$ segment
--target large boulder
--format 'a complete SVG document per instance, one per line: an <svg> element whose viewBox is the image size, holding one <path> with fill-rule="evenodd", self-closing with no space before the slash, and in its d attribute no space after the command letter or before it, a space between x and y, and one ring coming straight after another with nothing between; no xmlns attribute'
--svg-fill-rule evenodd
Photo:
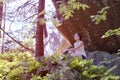
<svg viewBox="0 0 120 80"><path fill-rule="evenodd" d="M94 59L93 64L97 65L101 64L99 63L106 60L108 60L112 57L111 56L108 52L102 51L95 51L91 52L87 52L87 58L88 60L93 59Z"/></svg>
<svg viewBox="0 0 120 80"><path fill-rule="evenodd" d="M112 72L115 74L120 75L120 55L112 54L109 53L104 51L98 51L88 52L87 50L87 55L88 57L87 58L88 60L93 59L93 63L94 65L98 65L102 64L106 66L108 68L112 68L113 66L117 66Z"/></svg>
<svg viewBox="0 0 120 80"><path fill-rule="evenodd" d="M108 38L102 39L101 37L104 33L110 29L115 29L119 27L120 27L120 2L113 0L111 0L107 2L107 0L104 0L106 2L102 2L103 0L99 1L95 0L80 0L80 2L84 3L90 6L90 8L84 11L83 10L75 11L74 16L75 17L73 17L68 20L64 21L62 26L58 27L58 30L64 35L67 40L68 38L68 40L72 45L74 42L73 37L74 33L79 32L82 36L82 38L85 44L85 49L91 51L97 50L106 51L112 53L116 51L120 48L120 37L116 36L112 36ZM92 21L90 17L90 16L95 14L98 12L96 11L102 10L100 9L104 6L108 6L106 5L113 6L109 8L111 9L108 9L107 19L106 21L102 21L97 25L96 26L94 22L92 22ZM115 4L117 5L114 5Z"/></svg>

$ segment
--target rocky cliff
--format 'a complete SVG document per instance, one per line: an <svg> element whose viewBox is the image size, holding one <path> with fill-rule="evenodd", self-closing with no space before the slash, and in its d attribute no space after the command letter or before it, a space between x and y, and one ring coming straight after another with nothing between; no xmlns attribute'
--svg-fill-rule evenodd
<svg viewBox="0 0 120 80"><path fill-rule="evenodd" d="M66 21L64 21L62 26L58 27L58 30L68 39L71 44L73 44L74 43L73 36L75 32L79 32L82 36L82 38L85 44L85 49L90 51L99 50L106 51L112 53L117 51L120 47L120 37L118 36L113 36L108 38L102 39L101 37L104 33L110 29L114 29L120 27L120 1L112 0L111 0L107 2L107 0L104 0L104 2L102 2L103 0L99 1L101 0L96 1L98 0L80 0L80 2L84 3L90 6L90 8L84 11L83 10L75 11L74 15L75 16ZM92 15L96 14L97 12L97 11L101 10L102 6L103 7L108 5L111 6L109 10L108 9L107 20L105 21L100 22L98 25L95 25L94 21L93 23L90 17Z"/></svg>

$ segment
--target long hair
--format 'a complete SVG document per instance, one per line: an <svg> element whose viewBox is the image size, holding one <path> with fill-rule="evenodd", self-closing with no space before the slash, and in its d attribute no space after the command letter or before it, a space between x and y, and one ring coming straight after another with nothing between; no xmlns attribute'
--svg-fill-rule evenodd
<svg viewBox="0 0 120 80"><path fill-rule="evenodd" d="M82 40L82 35L81 37L80 33L74 33L78 35L80 40Z"/></svg>

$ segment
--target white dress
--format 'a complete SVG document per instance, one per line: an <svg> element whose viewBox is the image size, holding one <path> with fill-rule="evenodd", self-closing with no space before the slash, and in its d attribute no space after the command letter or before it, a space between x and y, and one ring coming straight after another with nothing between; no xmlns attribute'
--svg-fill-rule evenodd
<svg viewBox="0 0 120 80"><path fill-rule="evenodd" d="M75 48L81 45L81 47L75 50L75 54L74 52L73 56L79 56L83 57L81 56L87 57L86 54L84 47L84 45L82 41L78 41L80 42L75 42L74 44L74 48Z"/></svg>

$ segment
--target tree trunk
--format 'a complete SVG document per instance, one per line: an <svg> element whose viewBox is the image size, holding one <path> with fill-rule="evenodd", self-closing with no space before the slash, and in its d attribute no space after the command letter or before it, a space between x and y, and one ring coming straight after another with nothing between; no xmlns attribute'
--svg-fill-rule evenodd
<svg viewBox="0 0 120 80"><path fill-rule="evenodd" d="M45 26L45 24L40 24L39 21L40 19L44 18L44 14L40 15L38 15L37 23L36 34L36 48L35 57L38 58L39 58L44 55L44 48L43 35L43 30ZM38 10L38 14L39 13L44 10L45 6L45 0L39 0Z"/></svg>
<svg viewBox="0 0 120 80"><path fill-rule="evenodd" d="M2 20L2 16L3 8L3 4L1 0L0 5L0 26L1 28ZM0 38L1 36L1 29L0 31Z"/></svg>
<svg viewBox="0 0 120 80"><path fill-rule="evenodd" d="M0 0L0 22L3 20L2 19L2 14L3 8L3 4ZM1 22L0 24L0 28L1 26Z"/></svg>
<svg viewBox="0 0 120 80"><path fill-rule="evenodd" d="M4 33L1 32L1 29L0 31L1 43L1 53L4 53ZM2 23L3 10L3 4L4 3L0 2L0 28ZM5 27L4 25L3 29Z"/></svg>

